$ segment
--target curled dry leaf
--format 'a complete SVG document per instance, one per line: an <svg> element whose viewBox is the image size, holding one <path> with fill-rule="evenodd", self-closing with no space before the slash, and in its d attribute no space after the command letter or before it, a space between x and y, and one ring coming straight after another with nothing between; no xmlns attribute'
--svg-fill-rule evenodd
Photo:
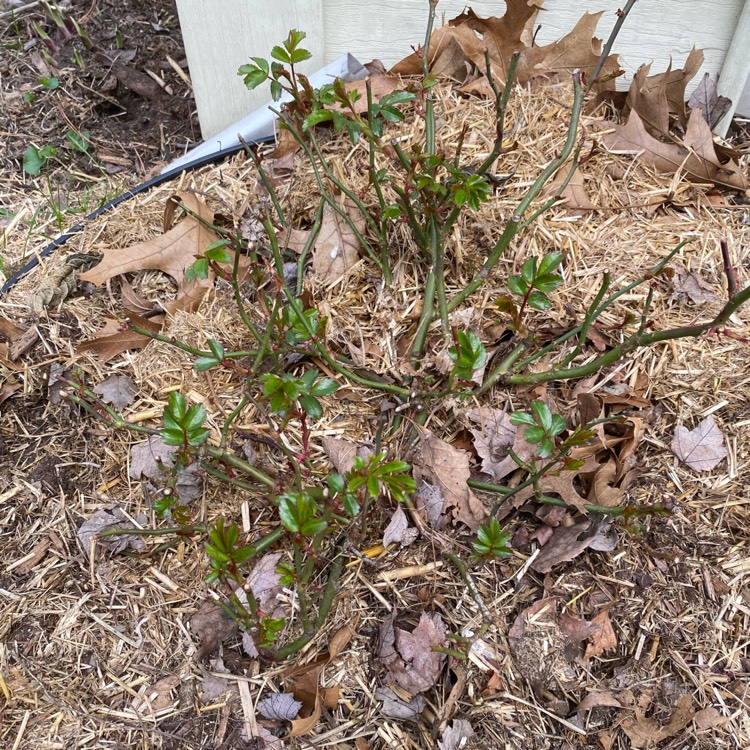
<svg viewBox="0 0 750 750"><path fill-rule="evenodd" d="M526 441L524 435L525 427L516 427L511 423L509 412L484 406L470 411L467 416L479 428L471 430L474 440L474 446L482 461L482 471L491 475L495 480L499 480L516 470L518 466L510 455L511 450L523 461L529 461L536 453L535 448Z"/></svg>
<svg viewBox="0 0 750 750"><path fill-rule="evenodd" d="M470 739L475 735L472 725L469 721L461 719L454 719L452 726L445 729L440 740L438 740L438 746L439 750L462 750Z"/></svg>
<svg viewBox="0 0 750 750"><path fill-rule="evenodd" d="M450 509L454 522L465 523L473 532L479 528L487 515L487 511L468 486L467 481L470 477L469 459L468 454L435 437L430 431L417 425L420 439L418 456L414 463L416 471L422 476L416 479L425 478L440 489L445 499L445 510Z"/></svg>
<svg viewBox="0 0 750 750"><path fill-rule="evenodd" d="M566 527L561 526L556 529L547 543L532 563L531 567L536 571L542 573L548 573L557 565L570 561L589 548L600 551L611 551L616 547L617 537L610 520L604 517L582 519L572 526Z"/></svg>
<svg viewBox="0 0 750 750"><path fill-rule="evenodd" d="M137 388L130 377L123 375L117 375L116 374L108 377L100 383L93 387L94 393L98 394L106 404L111 404L116 410L120 411L130 405L134 400L137 394Z"/></svg>
<svg viewBox="0 0 750 750"><path fill-rule="evenodd" d="M107 248L100 263L80 276L81 281L100 285L115 276L139 270L159 270L171 276L177 284L177 295L175 299L161 305L168 316L180 310L190 312L195 311L213 282L213 275L209 273L208 279L186 280L186 271L213 241L219 239L218 234L206 225L213 223L214 214L195 194L185 193L172 196L167 202L164 215L164 234L150 240L124 248ZM112 330L109 322L110 329L104 329L99 337L79 347L80 351L93 350L110 359L118 351L143 346L151 339L128 331ZM148 319L147 325L159 329L166 320L166 315ZM175 216L180 203L191 212L174 225Z"/></svg>
<svg viewBox="0 0 750 750"><path fill-rule="evenodd" d="M609 608L607 607L597 614L591 621L592 626L596 626L596 630L589 637L589 641L584 656L584 661L587 661L591 658L599 656L606 651L617 648L618 641L609 616Z"/></svg>
<svg viewBox="0 0 750 750"><path fill-rule="evenodd" d="M418 529L408 526L408 518L399 504L394 512L391 520L385 530L383 540L383 546L387 547L391 544L398 543L403 546L407 546L414 542L418 534Z"/></svg>
<svg viewBox="0 0 750 750"><path fill-rule="evenodd" d="M259 701L256 706L257 710L264 718L275 721L292 721L297 717L302 706L302 702L295 699L293 693L281 693L279 694L273 694Z"/></svg>
<svg viewBox="0 0 750 750"><path fill-rule="evenodd" d="M81 525L76 535L86 556L90 556L93 541L103 531L113 528L121 528L136 529L135 525L118 505L98 511ZM139 535L123 535L102 537L97 539L96 545L103 547L114 554L129 548L139 551L145 549L145 543Z"/></svg>
<svg viewBox="0 0 750 750"><path fill-rule="evenodd" d="M693 181L713 183L742 191L747 188L747 181L736 163L730 160L723 164L718 159L710 129L698 110L691 110L683 142L666 142L658 140L648 133L638 113L632 109L625 125L615 125L614 131L602 137L604 146L613 153L634 154L663 173L673 174L681 170ZM603 123L603 127L610 127L611 123Z"/></svg>
<svg viewBox="0 0 750 750"><path fill-rule="evenodd" d="M715 468L727 455L724 436L716 424L713 415L710 415L691 431L681 425L675 426L675 435L671 445L672 452L682 461L691 468L697 471L709 471Z"/></svg>
<svg viewBox="0 0 750 750"><path fill-rule="evenodd" d="M387 668L389 678L397 685L413 695L424 692L436 684L445 659L445 654L433 651L431 647L442 645L446 635L446 626L438 613L422 613L418 625L410 632L394 625L395 611L394 616L381 625L378 661Z"/></svg>
<svg viewBox="0 0 750 750"><path fill-rule="evenodd" d="M380 710L381 714L389 718L397 719L407 721L415 721L426 705L425 700L421 695L414 696L408 701L400 697L390 688L385 685L376 689L375 694L375 699L383 702Z"/></svg>
<svg viewBox="0 0 750 750"><path fill-rule="evenodd" d="M356 632L357 620L337 630L329 641L327 654L322 654L312 662L299 667L292 667L284 671L284 675L292 679L290 686L295 699L302 702L301 718L292 720L292 726L287 738L308 734L314 729L320 717L323 705L332 710L336 708L338 701L338 687L320 688L320 678L325 667L342 652Z"/></svg>
<svg viewBox="0 0 750 750"><path fill-rule="evenodd" d="M336 281L351 268L359 260L360 243L355 232L343 216L331 206L327 204L324 209L322 221L312 254L312 265L315 272L322 282L328 284ZM366 230L366 221L364 216L350 200L341 196L337 201L340 210L348 216L361 236Z"/></svg>
<svg viewBox="0 0 750 750"><path fill-rule="evenodd" d="M692 94L688 102L688 106L692 109L700 109L705 120L712 131L718 123L731 108L732 102L729 98L717 94L716 84L710 77L707 71Z"/></svg>
<svg viewBox="0 0 750 750"><path fill-rule="evenodd" d="M440 488L423 481L419 486L415 498L415 503L417 510L425 516L430 527L439 530L444 529L447 521L443 513L445 505L445 499Z"/></svg>

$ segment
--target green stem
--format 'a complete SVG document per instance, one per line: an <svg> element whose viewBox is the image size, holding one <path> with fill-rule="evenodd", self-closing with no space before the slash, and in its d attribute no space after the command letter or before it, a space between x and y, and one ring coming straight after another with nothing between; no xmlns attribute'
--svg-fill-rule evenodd
<svg viewBox="0 0 750 750"><path fill-rule="evenodd" d="M298 259L297 270L296 297L302 294L304 283L304 268L308 254L309 254L318 236L322 222L324 209L326 202L324 198L321 198L316 211L315 218L308 237Z"/></svg>
<svg viewBox="0 0 750 750"><path fill-rule="evenodd" d="M268 193L273 204L282 226L287 227L288 225L282 208L275 189L263 167L261 161L255 152L240 135L239 137L245 151L246 155L250 157L254 163L259 176L265 188Z"/></svg>
<svg viewBox="0 0 750 750"><path fill-rule="evenodd" d="M516 235L522 222L524 214L531 204L547 183L566 162L572 152L576 142L577 132L583 101L583 93L579 72L573 75L574 89L574 97L566 142L559 156L547 165L519 203L501 236L487 260L474 279L452 298L448 304L449 311L455 309L484 284L489 275L505 252Z"/></svg>
<svg viewBox="0 0 750 750"><path fill-rule="evenodd" d="M284 284L283 293L307 332L314 347L319 355L329 366L352 382L368 387L402 396L409 396L409 389L386 383L375 381L358 375L338 363L335 359L327 350L324 343L318 340L317 332L304 315L299 299L292 294L291 290ZM283 266L275 231L270 221L266 218L263 223L269 240L276 264L277 270Z"/></svg>
<svg viewBox="0 0 750 750"><path fill-rule="evenodd" d="M637 0L628 0L624 8L617 11L617 20L609 36L591 76L587 86L587 91L590 91L593 85L598 82L598 78L615 41L625 21L636 1Z"/></svg>
<svg viewBox="0 0 750 750"><path fill-rule="evenodd" d="M434 104L431 86L426 90L425 105L425 151L427 155L435 155L435 127ZM436 12L437 0L429 0L429 13L422 54L422 72L425 80L429 74L429 49Z"/></svg>
<svg viewBox="0 0 750 750"><path fill-rule="evenodd" d="M337 554L331 568L326 587L321 598L317 616L312 626L293 642L275 651L274 656L276 660L281 660L297 652L309 643L323 625L331 609L335 596L338 583L344 565L344 556L341 549L342 542L336 548Z"/></svg>
<svg viewBox="0 0 750 750"><path fill-rule="evenodd" d="M750 286L730 299L715 318L709 321L690 326L684 326L653 333L646 333L645 330L640 330L626 339L619 345L588 363L577 367L529 374L515 374L503 378L504 383L510 385L534 385L546 382L591 376L606 366L613 364L629 353L637 349L670 340L697 337L725 324L740 307L750 299Z"/></svg>
<svg viewBox="0 0 750 750"><path fill-rule="evenodd" d="M609 271L605 271L603 275L601 286L596 296L588 308L579 332L577 344L573 351L562 361L562 366L567 366L577 357L586 341L588 330L595 320L595 314L598 307L609 288L611 281L611 275Z"/></svg>

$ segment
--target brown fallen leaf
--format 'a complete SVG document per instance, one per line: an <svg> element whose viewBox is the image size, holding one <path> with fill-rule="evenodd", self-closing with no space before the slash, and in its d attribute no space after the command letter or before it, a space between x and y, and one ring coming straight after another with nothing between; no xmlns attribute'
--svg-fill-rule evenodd
<svg viewBox="0 0 750 750"><path fill-rule="evenodd" d="M703 63L704 57L703 52L692 48L682 68L672 70L671 63L666 72L649 75L650 65L642 65L636 73L627 94L626 108L637 111L648 131L657 138L669 135L670 114L684 127L687 122L685 103L685 89L687 84L695 75Z"/></svg>
<svg viewBox="0 0 750 750"><path fill-rule="evenodd" d="M213 600L209 599L204 601L196 612L190 619L189 624L191 630L201 643L195 654L196 661L200 661L207 656L217 651L222 642L237 633L239 628L237 622L217 604Z"/></svg>
<svg viewBox="0 0 750 750"><path fill-rule="evenodd" d="M678 701L674 712L666 725L661 725L654 719L645 717L643 710L636 709L634 717L625 719L622 723L621 727L630 740L632 749L636 750L656 748L658 744L680 732L690 723L695 714L691 697L685 694Z"/></svg>
<svg viewBox="0 0 750 750"><path fill-rule="evenodd" d="M438 750L462 750L475 735L472 725L469 721L461 719L454 719L451 727L446 727L440 740L438 740Z"/></svg>
<svg viewBox="0 0 750 750"><path fill-rule="evenodd" d="M297 717L302 706L301 702L295 699L293 693L277 693L266 697L257 702L256 707L257 711L265 718L274 721L292 721Z"/></svg>
<svg viewBox="0 0 750 750"><path fill-rule="evenodd" d="M528 461L536 455L536 448L528 443L524 437L525 429L511 424L509 412L484 406L468 412L468 419L480 428L471 430L474 440L474 446L482 461L482 471L491 475L495 480L499 480L510 474L519 467L510 455L511 450L523 461Z"/></svg>
<svg viewBox="0 0 750 750"><path fill-rule="evenodd" d="M581 713L588 710L599 707L610 707L621 708L622 704L612 692L606 691L590 691L576 709L576 713Z"/></svg>
<svg viewBox="0 0 750 750"><path fill-rule="evenodd" d="M696 304L701 304L715 300L716 296L713 292L711 286L703 277L696 273L692 272L677 264L668 264L667 268L673 271L670 281L675 293L675 298L686 297Z"/></svg>
<svg viewBox="0 0 750 750"><path fill-rule="evenodd" d="M526 0L509 0L506 4L506 12L501 18L495 17L481 18L470 8L448 23L452 27L467 27L481 36L481 57L476 56L476 51L472 51L472 60L484 74L486 68L483 49L488 50L491 61L497 65L500 73L499 78L501 82L505 81L510 60L513 53L532 44L532 28L539 11L537 6L528 4Z"/></svg>
<svg viewBox="0 0 750 750"><path fill-rule="evenodd" d="M617 545L617 535L612 527L611 520L606 517L601 516L595 519L587 518L580 520L572 526L567 527L559 526L534 560L530 566L539 573L548 573L556 566L573 559L589 548L600 551L612 551Z"/></svg>
<svg viewBox="0 0 750 750"><path fill-rule="evenodd" d="M436 684L446 657L444 653L434 651L431 647L443 645L447 630L445 624L438 613L422 613L418 624L411 632L394 625L395 611L393 616L382 624L379 643L378 661L387 668L389 678L398 686L414 695L427 691Z"/></svg>
<svg viewBox="0 0 750 750"><path fill-rule="evenodd" d="M715 707L711 706L697 712L693 717L693 721L699 730L704 731L723 724L728 723L729 719L724 717Z"/></svg>
<svg viewBox="0 0 750 750"><path fill-rule="evenodd" d="M158 680L154 684L147 688L133 701L133 707L135 711L149 713L158 711L174 705L177 699L176 690L181 685L181 678L176 675L169 675Z"/></svg>
<svg viewBox="0 0 750 750"><path fill-rule="evenodd" d="M394 512L391 520L385 530L383 538L383 546L387 547L391 544L396 543L407 546L414 542L417 537L419 532L416 528L408 526L408 518L399 504Z"/></svg>
<svg viewBox="0 0 750 750"><path fill-rule="evenodd" d="M352 469L355 458L357 454L357 445L350 441L338 438L328 437L323 437L322 442L324 450L338 473L344 475Z"/></svg>
<svg viewBox="0 0 750 750"><path fill-rule="evenodd" d="M213 241L218 240L218 234L204 224L213 223L214 213L192 193L174 195L167 201L163 220L164 234L150 240L124 248L107 248L101 261L90 270L80 275L82 281L99 285L116 276L130 272L149 269L162 271L172 277L177 284L177 295L175 299L160 305L168 316L180 310L190 312L195 311L213 282L213 273L205 279L186 280L186 271ZM78 351L97 350L101 358L109 358L122 351L143 346L151 339L131 332L120 330L120 325L110 321L100 333L98 340L86 342L78 347ZM158 330L166 319L165 315L148 319L136 317L139 324ZM176 212L181 203L194 214L200 217L201 221L188 214L174 225Z"/></svg>
<svg viewBox="0 0 750 750"><path fill-rule="evenodd" d="M375 699L383 702L379 712L385 717L406 721L416 721L426 704L424 698L420 695L413 696L409 701L402 698L393 690L386 686L381 686L375 690Z"/></svg>
<svg viewBox="0 0 750 750"><path fill-rule="evenodd" d="M609 617L609 606L600 612L591 620L591 624L597 627L596 631L589 637L589 641L584 654L584 662L592 658L599 656L606 651L617 648L618 641Z"/></svg>
<svg viewBox="0 0 750 750"><path fill-rule="evenodd" d="M296 737L310 733L316 725L321 715L323 705L330 710L336 709L338 701L338 688L320 688L320 681L322 673L326 666L341 653L355 634L358 621L356 620L335 631L328 644L328 653L318 656L313 662L284 670L281 674L290 679L290 687L295 699L301 702L300 718L293 720L291 729L286 738Z"/></svg>
<svg viewBox="0 0 750 750"><path fill-rule="evenodd" d="M567 176L567 168L561 169L544 192L546 196L551 197L553 196L558 197L564 201L565 207L574 211L585 211L594 210L597 208L592 202L585 188L584 181L584 177L579 166L576 170L566 186L560 192L560 189Z"/></svg>
<svg viewBox="0 0 750 750"><path fill-rule="evenodd" d="M95 513L80 526L76 534L84 553L88 559L95 541L97 547L107 549L110 553L115 554L129 548L139 551L145 549L146 545L143 539L137 535L130 535L98 537L101 532L115 528L137 528L128 515L118 506L113 506L101 509Z"/></svg>
<svg viewBox="0 0 750 750"><path fill-rule="evenodd" d="M415 498L415 504L417 509L427 520L430 527L434 529L441 530L445 528L447 520L444 514L445 504L445 498L440 488L426 482L422 481L419 486Z"/></svg>
<svg viewBox="0 0 750 750"><path fill-rule="evenodd" d="M716 467L728 454L725 444L725 437L717 426L713 415L710 415L691 431L682 425L675 426L675 435L671 445L672 452L684 463L696 471L709 471Z"/></svg>
<svg viewBox="0 0 750 750"><path fill-rule="evenodd" d="M414 463L415 470L421 475L416 479L424 478L440 489L445 500L445 511L450 510L454 523L462 522L474 532L480 527L487 515L487 511L466 483L470 477L469 457L467 453L454 447L434 436L428 429L417 426L419 437L418 455Z"/></svg>
<svg viewBox="0 0 750 750"><path fill-rule="evenodd" d="M124 351L141 348L147 345L151 340L149 336L131 331L125 322L112 319L108 319L102 328L97 331L91 340L83 342L76 347L76 353L89 351L96 352L101 362L106 362ZM162 315L151 318L141 318L133 313L129 317L130 321L153 332L160 332L166 317Z"/></svg>
<svg viewBox="0 0 750 750"><path fill-rule="evenodd" d="M354 111L359 114L368 112L367 91L367 81L371 82L370 83L371 94L373 103L378 103L382 97L393 92L402 87L402 83L397 76L384 74L382 75L372 75L365 79L347 82L345 88L347 92L357 91L360 95L359 99L354 103ZM343 106L338 104L338 108L343 110Z"/></svg>
<svg viewBox="0 0 750 750"><path fill-rule="evenodd" d="M717 94L716 84L711 78L707 71L701 81L692 94L688 102L688 106L692 109L700 109L705 120L712 131L718 123L731 108L732 102L729 98Z"/></svg>
<svg viewBox="0 0 750 750"><path fill-rule="evenodd" d="M481 60L481 69L484 69L484 49L477 35L467 26L443 26L433 33L430 43L428 55L428 61L431 70L439 70L441 74L451 77L458 71L465 68L465 61ZM420 75L422 71L422 61L421 54L414 53L408 56L392 67L389 73L403 76Z"/></svg>
<svg viewBox="0 0 750 750"><path fill-rule="evenodd" d="M123 375L119 375L113 374L92 388L93 392L99 395L104 403L110 404L119 411L132 404L137 394L137 388L130 377Z"/></svg>
<svg viewBox="0 0 750 750"><path fill-rule="evenodd" d="M601 40L593 36L603 11L591 14L587 12L580 18L573 29L559 40L540 47L529 46L524 49L518 67L518 82L523 83L537 76L541 76L555 80L569 80L571 73L578 68L585 74L591 74L598 63L602 49ZM618 55L610 55L606 59L599 75L599 79L605 79L604 88L614 88L614 78L619 69ZM603 86L598 83L597 88Z"/></svg>
<svg viewBox="0 0 750 750"><path fill-rule="evenodd" d="M690 114L683 142L661 142L647 132L641 119L637 112L632 110L625 125L616 125L613 133L606 134L603 138L603 144L612 153L634 154L660 171L672 174L682 169L688 178L695 181L713 183L742 191L747 188L747 181L738 166L731 160L724 164L720 163L716 154L710 129L698 110L693 110Z"/></svg>
<svg viewBox="0 0 750 750"><path fill-rule="evenodd" d="M353 229L339 213L328 204L324 209L322 221L312 254L312 262L313 270L323 283L333 283L348 271L359 259L360 243ZM350 218L360 235L366 230L366 218L351 201L340 196L337 202L339 206Z"/></svg>
<svg viewBox="0 0 750 750"><path fill-rule="evenodd" d="M614 485L619 478L617 462L611 457L607 462L603 464L595 471L587 499L589 504L607 507L616 507L623 504L627 493Z"/></svg>

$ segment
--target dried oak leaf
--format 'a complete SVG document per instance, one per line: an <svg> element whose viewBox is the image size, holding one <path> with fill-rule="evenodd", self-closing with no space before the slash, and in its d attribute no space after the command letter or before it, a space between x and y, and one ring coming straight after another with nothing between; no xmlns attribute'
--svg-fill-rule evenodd
<svg viewBox="0 0 750 750"><path fill-rule="evenodd" d="M606 651L616 649L618 641L609 617L609 608L607 607L600 612L591 620L591 624L597 627L596 631L589 636L587 646L584 655L584 661L588 661L591 658L599 656Z"/></svg>
<svg viewBox="0 0 750 750"><path fill-rule="evenodd" d="M197 662L219 649L221 643L235 634L238 630L238 625L236 621L211 599L203 602L198 610L190 619L190 629L202 642L195 655Z"/></svg>
<svg viewBox="0 0 750 750"><path fill-rule="evenodd" d="M420 695L413 696L411 700L407 701L398 696L392 689L386 686L383 686L376 689L375 694L375 699L383 702L380 711L383 716L390 718L408 721L416 721L426 704L425 699Z"/></svg>
<svg viewBox="0 0 750 750"><path fill-rule="evenodd" d="M355 232L343 216L331 206L327 204L324 209L322 221L312 254L312 262L313 270L323 283L330 284L336 281L357 263L359 257L360 243ZM366 231L366 219L359 209L347 198L340 196L337 200L340 210L347 215L361 236Z"/></svg>
<svg viewBox="0 0 750 750"><path fill-rule="evenodd" d="M484 49L488 50L491 62L499 67L501 81L505 80L511 56L514 52L531 45L532 41L531 29L540 9L534 5L529 5L526 0L509 0L506 4L506 13L501 17L481 18L470 8L448 23L450 27L467 27L478 34L481 42L478 50L472 48L471 59L480 71L485 71Z"/></svg>
<svg viewBox="0 0 750 750"><path fill-rule="evenodd" d="M302 702L295 699L293 693L280 693L268 696L257 703L256 709L264 718L275 721L292 721L297 717L302 706Z"/></svg>
<svg viewBox="0 0 750 750"><path fill-rule="evenodd" d="M707 71L692 94L688 102L688 106L692 109L700 109L705 120L712 131L718 123L731 108L732 102L729 98L717 94L716 84L710 77Z"/></svg>
<svg viewBox="0 0 750 750"><path fill-rule="evenodd" d="M572 526L566 527L561 526L556 529L551 537L539 554L533 561L531 567L536 571L542 573L548 573L557 565L570 561L589 548L600 551L611 551L616 547L617 537L610 520L605 517L599 517L595 519L589 518L581 519Z"/></svg>
<svg viewBox="0 0 750 750"><path fill-rule="evenodd" d="M113 528L136 528L134 524L118 505L98 511L81 525L76 535L86 556L90 555L93 541L103 531ZM145 549L145 543L139 535L123 535L121 536L109 536L98 538L96 544L104 547L114 554L129 548L139 551Z"/></svg>
<svg viewBox="0 0 750 750"><path fill-rule="evenodd" d="M696 471L709 471L716 467L728 454L725 444L725 438L716 424L713 415L710 415L691 431L682 425L675 426L675 435L671 445L672 452L684 463Z"/></svg>
<svg viewBox="0 0 750 750"><path fill-rule="evenodd" d="M480 407L469 412L467 417L480 428L470 430L474 438L474 446L482 461L482 471L491 475L495 480L499 480L516 470L518 466L510 455L511 449L522 461L529 461L536 453L535 448L524 439L525 427L516 427L511 423L509 414L503 410L487 407Z"/></svg>
<svg viewBox="0 0 750 750"><path fill-rule="evenodd" d="M462 750L470 739L475 735L472 725L469 721L460 719L454 719L451 727L446 727L443 732L442 737L438 742L438 746L439 750Z"/></svg>
<svg viewBox="0 0 750 750"><path fill-rule="evenodd" d="M93 391L100 396L105 403L110 404L120 411L131 404L134 400L137 394L137 388L130 377L123 375L111 375L100 383L93 387Z"/></svg>
<svg viewBox="0 0 750 750"><path fill-rule="evenodd" d="M415 498L415 505L420 513L425 516L430 527L437 530L441 530L445 528L447 520L444 514L445 502L445 498L440 488L423 481L419 486Z"/></svg>
<svg viewBox="0 0 750 750"><path fill-rule="evenodd" d="M651 134L658 138L669 134L670 115L674 115L683 127L687 122L685 103L685 89L687 84L695 75L703 63L704 57L703 52L692 48L682 68L672 70L671 63L666 72L650 75L650 65L642 65L635 74L627 95L626 103L627 107L637 112L643 121L646 128Z"/></svg>
<svg viewBox="0 0 750 750"><path fill-rule="evenodd" d="M603 137L603 144L612 153L634 154L660 171L671 174L681 170L692 180L700 182L709 182L739 190L746 190L747 181L736 163L730 160L723 164L718 160L710 129L698 110L691 110L683 142L664 142L656 139L647 132L641 119L636 111L632 110L625 125L616 125L614 131ZM605 122L606 128L611 125Z"/></svg>
<svg viewBox="0 0 750 750"><path fill-rule="evenodd" d="M695 714L691 697L685 694L678 701L674 712L666 725L660 725L655 719L645 717L643 710L636 709L634 717L625 719L620 726L628 737L632 748L636 750L656 748L660 743L681 731L690 723Z"/></svg>
<svg viewBox="0 0 750 750"><path fill-rule="evenodd" d="M115 276L130 272L150 269L162 271L172 277L177 284L177 298L161 305L167 314L171 315L180 310L190 312L195 311L213 282L213 274L209 273L208 279L186 280L186 271L213 241L219 239L218 234L207 226L214 221L214 213L191 192L170 197L165 208L163 224L164 234L150 240L124 248L107 248L101 261L90 270L80 275L81 281L100 285ZM97 340L87 342L83 350L99 350L114 343L111 338L117 333L111 332L106 336L102 336ZM136 338L137 334L122 333L122 337L128 344L127 348L136 348L148 342L148 337ZM174 225L176 211L182 203L193 214L200 216L201 222L189 213Z"/></svg>
<svg viewBox="0 0 750 750"><path fill-rule="evenodd" d="M383 546L387 547L391 544L398 543L403 546L407 546L414 542L418 534L418 529L408 526L408 518L399 504L394 512L391 520L385 530L383 538Z"/></svg>
<svg viewBox="0 0 750 750"><path fill-rule="evenodd" d="M410 632L394 625L395 611L393 617L381 625L378 660L387 668L389 677L395 684L414 695L427 691L436 684L445 660L445 654L433 651L431 647L442 645L446 635L446 626L438 613L422 613L418 625Z"/></svg>
<svg viewBox="0 0 750 750"><path fill-rule="evenodd" d="M596 13L584 13L570 32L557 41L540 47L528 46L523 50L518 66L517 79L520 84L538 76L564 80L577 68L587 74L593 72L599 60L602 48L601 40L593 36L603 11ZM614 75L619 70L618 55L608 55L598 77L610 81L603 86L614 89Z"/></svg>
<svg viewBox="0 0 750 750"><path fill-rule="evenodd" d="M445 500L445 508L451 510L453 521L464 523L474 532L480 527L487 515L487 511L468 486L467 481L470 477L469 458L468 454L435 437L428 429L417 426L419 437L419 452L414 464L416 470L421 476L440 488Z"/></svg>

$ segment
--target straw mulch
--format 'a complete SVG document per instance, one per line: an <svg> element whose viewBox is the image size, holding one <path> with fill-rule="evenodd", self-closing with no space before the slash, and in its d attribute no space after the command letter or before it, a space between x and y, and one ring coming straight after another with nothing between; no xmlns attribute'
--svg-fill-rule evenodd
<svg viewBox="0 0 750 750"><path fill-rule="evenodd" d="M640 537L621 532L614 553L587 552L542 577L524 565L530 550L475 570L474 578L493 625L481 633L483 614L446 556L446 550L467 553L471 538L461 527L429 536L404 549L384 550L371 565L352 555L327 627L296 661L310 661L344 623L356 625L349 645L325 671L324 684L341 688L336 709L325 709L313 735L290 740L288 747L432 748L452 717L470 721L477 735L465 748L630 748L740 748L750 746L750 656L749 523L746 475L750 458L747 343L735 338L713 336L654 347L610 368L591 386L640 387L657 408L637 455L642 474L628 496L635 503L671 502L675 511L667 518L651 519ZM194 191L218 213L250 224L260 189L251 163L240 156L131 201L90 225L1 300L0 312L20 325L37 325L42 340L17 371L1 370L22 387L3 407L0 485L0 718L0 743L7 748L254 748L239 738L257 700L285 688L280 669L251 662L233 640L218 654L197 662L197 641L186 625L205 597L207 565L199 540L187 540L158 555L86 557L75 536L79 525L100 508L118 503L132 518L151 513L145 489L127 474L133 435L108 432L53 396L46 384L51 367L75 361L92 384L115 372L129 374L139 386L138 399L125 412L134 421L155 425L170 391L176 388L205 404L214 428L238 401L239 386L220 375L196 375L190 356L157 343L102 364L90 355L75 357L75 345L121 307L116 284L74 297L36 319L27 311L27 300L69 253L125 246L159 234L164 202L175 191ZM632 159L598 152L583 167L584 186L596 211L556 206L519 237L487 286L459 314L501 320L492 303L527 256L564 250L565 283L548 318L562 324L594 297L602 271L611 270L614 286L626 285L688 235L695 238L674 261L704 279L715 300L697 305L662 280L655 284L653 323L659 329L705 319L721 307L726 288L718 242L726 238L742 283L750 267L750 210L736 204L717 208L707 190L655 172ZM423 263L410 254L406 230L393 234L394 286L386 291L372 265L363 259L331 286L307 279L308 292L329 320L329 343L364 368L401 379L408 371L403 347L414 331ZM512 177L479 212L465 216L449 242L449 285L458 290L480 265L524 191L564 141L571 90L561 86L516 91L507 120L519 145L497 168ZM408 616L421 612L439 612L451 632L475 641L468 661L451 661L416 723L386 718L374 694L382 679L375 662L378 626L395 610ZM508 632L519 614L544 596L558 598L558 609L587 620L607 606L618 646L587 662L567 643L552 612L541 613L521 652L510 647ZM329 465L320 438L338 436L362 444L375 438L383 397L349 385L326 403L326 414L313 430L314 460L325 471ZM469 126L462 159L469 164L479 162L491 147L493 107L440 86L438 144L449 152L464 124ZM216 337L230 350L249 343L222 283L196 314L175 316L169 331L197 347ZM729 458L712 472L698 473L679 463L669 449L676 423L691 427L712 413L727 439ZM239 522L250 537L273 519L265 500L209 483L193 511L200 520L223 516ZM318 204L313 177L300 157L281 190L285 204L303 227ZM363 188L366 153L343 138L327 136L324 146L337 171L356 190ZM608 312L602 323L615 326L646 299L639 289ZM142 273L133 282L144 296L175 292L157 273ZM207 678L229 671L229 695L202 700ZM497 389L486 405L522 407L524 395ZM570 389L549 387L545 394L568 413L574 408ZM421 136L408 121L393 132L406 149ZM237 430L262 436L256 413L247 411ZM258 446L259 464L273 470L279 459ZM744 310L731 327L738 336L750 336ZM19 229L7 236L9 252L17 251L25 237ZM509 530L533 526L525 515L506 520ZM437 411L427 424L439 435L447 414ZM391 511L379 509L371 544ZM442 436L460 439L460 424ZM432 347L444 347L436 325ZM586 697L595 707L575 711ZM427 356L437 368L439 351ZM399 458L402 444L388 446Z"/></svg>

